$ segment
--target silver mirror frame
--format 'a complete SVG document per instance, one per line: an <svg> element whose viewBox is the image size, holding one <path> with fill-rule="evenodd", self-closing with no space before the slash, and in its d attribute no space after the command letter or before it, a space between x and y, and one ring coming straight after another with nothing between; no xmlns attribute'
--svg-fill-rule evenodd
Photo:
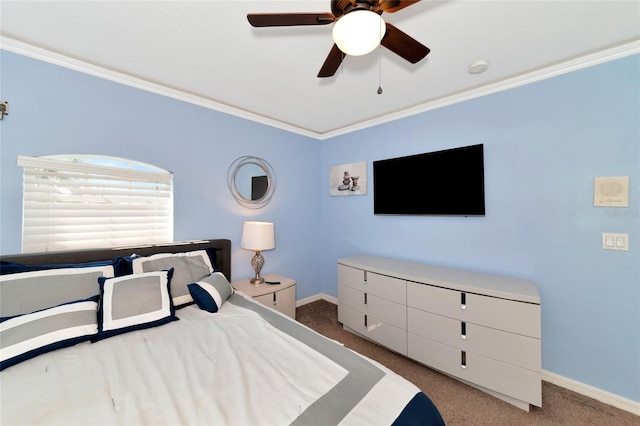
<svg viewBox="0 0 640 426"><path fill-rule="evenodd" d="M271 165L265 160L261 158L252 156L244 156L238 158L230 165L227 176L227 182L229 190L237 202L244 207L251 209L260 209L269 203L276 189L276 182L275 173ZM254 200L248 199L239 192L236 182L236 177L240 169L247 165L254 165L262 169L267 177L268 183L266 193L260 199Z"/></svg>

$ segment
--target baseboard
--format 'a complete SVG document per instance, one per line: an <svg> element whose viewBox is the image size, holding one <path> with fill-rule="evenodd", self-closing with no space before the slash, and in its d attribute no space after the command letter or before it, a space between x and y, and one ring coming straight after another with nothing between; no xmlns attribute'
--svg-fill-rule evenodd
<svg viewBox="0 0 640 426"><path fill-rule="evenodd" d="M635 401L603 390L545 370L542 370L542 380L546 381L588 397L631 413L640 416L640 402Z"/></svg>
<svg viewBox="0 0 640 426"><path fill-rule="evenodd" d="M338 300L336 297L325 294L323 294L322 297L322 299L336 305L338 304Z"/></svg>
<svg viewBox="0 0 640 426"><path fill-rule="evenodd" d="M336 305L338 304L338 301L336 297L328 295L323 293L320 293L315 295L299 300L296 301L296 307L299 307L304 305L310 303L320 300L324 300Z"/></svg>

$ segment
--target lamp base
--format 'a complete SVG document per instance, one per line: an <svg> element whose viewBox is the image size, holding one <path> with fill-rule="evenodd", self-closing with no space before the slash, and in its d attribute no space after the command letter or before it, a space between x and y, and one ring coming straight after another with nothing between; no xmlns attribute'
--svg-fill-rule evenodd
<svg viewBox="0 0 640 426"><path fill-rule="evenodd" d="M248 281L252 284L257 285L263 284L265 281L265 279L261 277L257 277L256 278L252 278Z"/></svg>
<svg viewBox="0 0 640 426"><path fill-rule="evenodd" d="M251 284L258 285L263 283L266 281L260 276L260 272L264 264L264 259L260 251L256 250L254 255L251 260L251 264L254 269L255 273L255 277L249 280Z"/></svg>

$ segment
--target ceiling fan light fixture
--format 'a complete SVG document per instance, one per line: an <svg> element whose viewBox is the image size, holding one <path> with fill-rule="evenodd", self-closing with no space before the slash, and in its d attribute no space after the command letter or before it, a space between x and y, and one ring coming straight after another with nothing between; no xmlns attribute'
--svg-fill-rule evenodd
<svg viewBox="0 0 640 426"><path fill-rule="evenodd" d="M368 10L357 10L348 13L340 18L335 24L332 32L333 40L341 51L348 55L355 56L365 55L378 47L386 31L385 22L379 14Z"/></svg>

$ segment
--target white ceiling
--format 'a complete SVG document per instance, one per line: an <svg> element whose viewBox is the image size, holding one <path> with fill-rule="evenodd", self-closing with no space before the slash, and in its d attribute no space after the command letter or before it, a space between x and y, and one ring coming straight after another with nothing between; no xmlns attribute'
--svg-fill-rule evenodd
<svg viewBox="0 0 640 426"><path fill-rule="evenodd" d="M2 48L27 55L305 135L322 139L591 65L640 52L640 1L517 1L423 1L382 18L432 49L426 59L414 65L383 48L361 57L347 57L334 77L321 79L315 77L332 45L331 25L294 27L252 28L245 18L248 12L330 12L330 0L272 1L4 1L0 2ZM483 74L469 75L468 65L479 58L489 61L489 70ZM377 95L380 77L383 94Z"/></svg>

